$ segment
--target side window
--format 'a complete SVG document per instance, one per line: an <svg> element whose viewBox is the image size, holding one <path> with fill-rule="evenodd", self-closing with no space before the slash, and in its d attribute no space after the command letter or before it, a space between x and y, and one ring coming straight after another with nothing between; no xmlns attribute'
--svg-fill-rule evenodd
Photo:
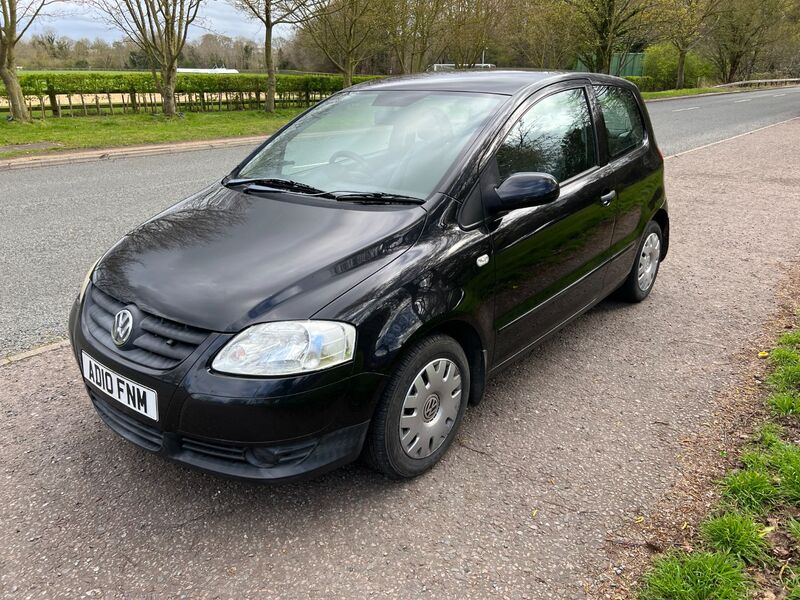
<svg viewBox="0 0 800 600"><path fill-rule="evenodd" d="M497 151L496 158L502 181L517 172L541 172L550 174L560 182L570 178L596 165L595 137L585 91L581 88L568 90L545 97L528 110L513 127Z"/></svg>
<svg viewBox="0 0 800 600"><path fill-rule="evenodd" d="M640 145L644 139L644 127L637 103L632 93L628 90L614 86L599 86L595 88L597 98L603 114L608 140L610 157L614 158Z"/></svg>

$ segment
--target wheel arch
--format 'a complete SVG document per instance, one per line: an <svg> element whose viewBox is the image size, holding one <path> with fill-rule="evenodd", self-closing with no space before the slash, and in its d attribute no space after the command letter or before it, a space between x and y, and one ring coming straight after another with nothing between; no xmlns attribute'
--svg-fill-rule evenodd
<svg viewBox="0 0 800 600"><path fill-rule="evenodd" d="M457 319L451 319L434 325L430 327L417 330L405 344L403 350L411 347L419 341L432 335L441 334L451 337L461 346L468 359L470 370L470 393L468 401L470 405L478 405L483 397L485 389L488 369L488 350L484 341L477 328L465 320ZM404 352L402 350L398 355L398 359Z"/></svg>
<svg viewBox="0 0 800 600"><path fill-rule="evenodd" d="M660 259L662 261L666 258L669 246L669 217L667 211L662 207L656 211L652 218L660 227L662 231L662 240L663 242L661 250Z"/></svg>

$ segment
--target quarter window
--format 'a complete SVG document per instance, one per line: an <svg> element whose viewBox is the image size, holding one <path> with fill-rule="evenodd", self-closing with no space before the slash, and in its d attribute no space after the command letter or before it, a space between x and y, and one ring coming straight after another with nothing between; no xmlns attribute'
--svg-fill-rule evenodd
<svg viewBox="0 0 800 600"><path fill-rule="evenodd" d="M608 139L609 153L612 159L642 144L644 138L644 127L636 100L631 92L622 88L614 86L599 86L595 88L597 98L603 114Z"/></svg>
<svg viewBox="0 0 800 600"><path fill-rule="evenodd" d="M541 100L525 113L513 127L499 148L496 155L501 181L518 172L537 172L548 173L561 182L587 170L596 164L596 157L594 133L586 96L583 88L578 88L556 93Z"/></svg>

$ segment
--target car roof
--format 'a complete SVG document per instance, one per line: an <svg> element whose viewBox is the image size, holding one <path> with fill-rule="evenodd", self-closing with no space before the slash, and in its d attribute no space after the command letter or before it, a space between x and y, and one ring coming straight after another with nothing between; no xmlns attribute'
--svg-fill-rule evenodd
<svg viewBox="0 0 800 600"><path fill-rule="evenodd" d="M441 72L428 72L419 74L381 78L368 81L346 89L351 90L390 90L451 91L481 93L491 93L511 96L527 90L529 92L538 87L569 79L583 79L595 84L612 84L635 90L637 86L622 78L603 74L567 71L501 70L461 70Z"/></svg>
<svg viewBox="0 0 800 600"><path fill-rule="evenodd" d="M557 71L495 70L458 70L452 71L427 73L373 80L359 84L355 89L450 91L489 93L512 95L544 80L559 79L569 75L585 76L585 74Z"/></svg>

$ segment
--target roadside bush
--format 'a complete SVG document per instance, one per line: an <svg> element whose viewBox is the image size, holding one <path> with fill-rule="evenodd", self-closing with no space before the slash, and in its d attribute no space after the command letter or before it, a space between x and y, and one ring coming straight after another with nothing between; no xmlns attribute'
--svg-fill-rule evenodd
<svg viewBox="0 0 800 600"><path fill-rule="evenodd" d="M784 334L780 337L778 341L779 345L784 346L793 347L800 350L800 331L795 331Z"/></svg>
<svg viewBox="0 0 800 600"><path fill-rule="evenodd" d="M769 448L779 447L783 444L781 437L783 434L783 428L775 423L766 422L757 432L755 441L760 445Z"/></svg>
<svg viewBox="0 0 800 600"><path fill-rule="evenodd" d="M712 598L716 600L739 600L746 597L748 592L748 585L742 564L731 556L719 553L696 552L691 554L683 552L672 552L656 560L652 569L644 578L644 584L639 596L639 600L706 600Z"/></svg>
<svg viewBox="0 0 800 600"><path fill-rule="evenodd" d="M770 452L769 459L770 466L775 470L779 480L779 490L782 498L796 505L800 503L800 447L789 444L784 444L775 448Z"/></svg>
<svg viewBox="0 0 800 600"><path fill-rule="evenodd" d="M793 415L800 415L800 394L785 392L773 394L768 400L768 402L772 410L775 414L784 416Z"/></svg>
<svg viewBox="0 0 800 600"><path fill-rule="evenodd" d="M778 491L773 484L769 475L762 471L754 469L747 469L734 472L723 479L721 485L721 493L723 498L731 502L737 507L743 510L758 513L762 512L777 502L778 498Z"/></svg>
<svg viewBox="0 0 800 600"><path fill-rule="evenodd" d="M790 518L786 524L786 530L796 546L800 546L800 521L794 518Z"/></svg>
<svg viewBox="0 0 800 600"><path fill-rule="evenodd" d="M632 82L638 87L640 91L644 92L657 91L656 84L655 80L651 77L645 76L626 76L625 79Z"/></svg>
<svg viewBox="0 0 800 600"><path fill-rule="evenodd" d="M721 516L708 520L701 525L702 538L711 549L733 556L749 564L768 561L769 558L767 552L769 545L765 539L763 527L748 515L733 513L728 513Z"/></svg>
<svg viewBox="0 0 800 600"><path fill-rule="evenodd" d="M769 357L772 362L777 366L781 367L790 366L800 366L800 353L792 349L784 347L778 347L771 351Z"/></svg>
<svg viewBox="0 0 800 600"><path fill-rule="evenodd" d="M154 93L159 92L149 72L105 72L99 71L71 72L39 71L39 72L19 72L19 80L25 94L31 96L44 96L51 93L60 95ZM267 80L266 74L235 74L179 73L177 77L176 92L180 94L199 93L265 93ZM291 75L278 74L276 91L279 95L289 93L314 96L327 96L343 88L342 76L313 74ZM354 77L354 84L375 78L371 77ZM0 82L0 96L6 93Z"/></svg>
<svg viewBox="0 0 800 600"><path fill-rule="evenodd" d="M649 47L645 50L644 63L644 75L652 79L655 86L654 91L676 88L677 71L679 55L678 50L670 43L661 43ZM689 52L686 57L685 70L685 87L698 87L700 78L712 76L714 72L713 65L694 52Z"/></svg>
<svg viewBox="0 0 800 600"><path fill-rule="evenodd" d="M778 368L769 376L768 382L777 392L786 392L791 393L800 391L800 365L786 365Z"/></svg>

